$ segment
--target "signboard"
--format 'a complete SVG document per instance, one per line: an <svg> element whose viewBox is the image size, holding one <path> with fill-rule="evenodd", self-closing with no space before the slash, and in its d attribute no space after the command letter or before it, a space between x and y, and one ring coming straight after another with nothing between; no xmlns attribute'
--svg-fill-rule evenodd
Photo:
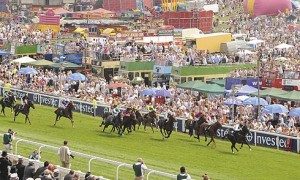
<svg viewBox="0 0 300 180"><path fill-rule="evenodd" d="M63 99L61 97L49 96L47 95L30 92L23 91L21 90L11 89L11 90L15 95L17 99L21 99L26 94L28 94L29 101L30 100L37 104L45 105L55 107L55 108L59 107ZM100 116L105 112L106 112L110 111L110 107L105 105L99 105L95 106L91 103L74 100L72 100L75 106L75 111L78 112L87 114L92 115ZM0 95L4 94L3 93L3 89L4 88L0 87Z"/></svg>
<svg viewBox="0 0 300 180"><path fill-rule="evenodd" d="M231 89L233 85L239 84L251 86L257 88L258 82L257 78L226 78L225 88L226 90L230 90ZM260 79L260 85L262 85L262 79Z"/></svg>
<svg viewBox="0 0 300 180"><path fill-rule="evenodd" d="M82 64L83 53L78 53L76 54L68 54L64 55L65 59L63 60L67 61L77 64Z"/></svg>
<svg viewBox="0 0 300 180"><path fill-rule="evenodd" d="M174 31L172 30L158 30L158 35L161 36L173 36L174 35Z"/></svg>
<svg viewBox="0 0 300 180"><path fill-rule="evenodd" d="M298 87L299 90L300 88L300 80L296 79L282 79L282 85L285 86L294 86Z"/></svg>
<svg viewBox="0 0 300 180"><path fill-rule="evenodd" d="M117 33L116 36L116 41L125 41L127 39L142 40L143 40L144 35L143 32L128 32L124 31L124 32Z"/></svg>

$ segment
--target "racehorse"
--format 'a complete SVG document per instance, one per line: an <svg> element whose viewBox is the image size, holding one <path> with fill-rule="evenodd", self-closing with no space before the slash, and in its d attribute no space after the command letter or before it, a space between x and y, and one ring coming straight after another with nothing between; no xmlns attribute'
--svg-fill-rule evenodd
<svg viewBox="0 0 300 180"><path fill-rule="evenodd" d="M232 145L231 146L232 153L234 153L233 148L238 152L238 150L235 145L236 145L236 143L242 144L241 145L240 149L242 149L243 145L244 144L248 145L250 152L251 150L251 148L246 138L246 135L250 133L250 132L246 125L244 125L241 130L242 131L240 131L235 134L230 131L230 132L223 137L223 139L227 137L229 141L230 141Z"/></svg>
<svg viewBox="0 0 300 180"><path fill-rule="evenodd" d="M150 125L151 128L154 134L154 131L153 126L157 128L157 127L156 123L158 118L156 112L154 111L152 111L144 115L144 122L143 120L144 125L144 129L146 132L146 126L147 124Z"/></svg>
<svg viewBox="0 0 300 180"><path fill-rule="evenodd" d="M71 111L75 110L75 107L73 103L71 102L69 102L66 108L62 108L62 107L57 108L54 112L56 115L56 119L54 125L55 126L57 122L58 121L59 121L61 117L65 117L71 120L72 125L73 129L74 127L73 112Z"/></svg>
<svg viewBox="0 0 300 180"><path fill-rule="evenodd" d="M111 130L111 132L115 131L116 128L118 131L118 133L121 137L122 133L122 112L120 111L115 119L111 120L113 121L113 126Z"/></svg>
<svg viewBox="0 0 300 180"><path fill-rule="evenodd" d="M102 122L99 127L103 127L101 126L104 125L104 127L102 131L104 132L106 128L110 125L113 125L113 114L110 112L105 112L104 114L103 112L102 119L103 119Z"/></svg>
<svg viewBox="0 0 300 180"><path fill-rule="evenodd" d="M200 141L199 135L204 134L205 138L205 143L207 140L207 135L210 136L211 139L207 145L208 147L211 142L214 142L215 145L214 137L216 136L216 133L218 129L222 128L222 126L220 122L218 121L210 125L207 123L202 123L200 126L200 130L197 135L197 139Z"/></svg>
<svg viewBox="0 0 300 180"><path fill-rule="evenodd" d="M35 108L35 107L33 103L33 102L28 100L26 104L25 105L19 104L17 104L13 107L14 111L14 123L17 115L18 116L19 113L21 113L25 115L25 123L27 123L27 119L29 123L31 126L31 123L29 119L30 108L36 109Z"/></svg>
<svg viewBox="0 0 300 180"><path fill-rule="evenodd" d="M130 132L132 132L132 125L133 123L136 119L135 113L133 111L132 113L131 111L130 116L123 116L122 125L122 132L126 132L125 131L126 128L129 135Z"/></svg>
<svg viewBox="0 0 300 180"><path fill-rule="evenodd" d="M1 114L2 112L5 117L5 107L11 108L11 112L13 112L13 108L14 104L16 101L16 99L14 95L9 95L7 100L5 102L3 97L0 101L0 103L2 107Z"/></svg>
<svg viewBox="0 0 300 180"><path fill-rule="evenodd" d="M198 133L200 129L200 125L203 123L207 123L206 118L205 120L204 116L201 116L197 121L193 120L189 120L185 121L185 132L187 128L189 131L190 138L194 133L194 129L195 130L195 134L199 134Z"/></svg>
<svg viewBox="0 0 300 180"><path fill-rule="evenodd" d="M168 114L169 121L168 119L167 123L165 120L162 120L158 121L158 125L160 129L160 131L164 140L164 138L169 138L173 130L174 122L176 122L176 119L170 114Z"/></svg>
<svg viewBox="0 0 300 180"><path fill-rule="evenodd" d="M136 117L133 122L132 124L133 128L134 132L135 130L135 126L138 125L138 130L140 126L144 120L144 118L141 113L137 110L133 110L134 114L135 112L135 117Z"/></svg>

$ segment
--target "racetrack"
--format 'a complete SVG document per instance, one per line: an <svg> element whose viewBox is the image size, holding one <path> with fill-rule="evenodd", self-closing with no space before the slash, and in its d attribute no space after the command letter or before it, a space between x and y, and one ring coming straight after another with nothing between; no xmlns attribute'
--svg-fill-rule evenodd
<svg viewBox="0 0 300 180"><path fill-rule="evenodd" d="M212 179L232 180L235 179L252 180L261 179L298 179L295 177L300 177L299 167L300 161L299 154L259 147L253 147L251 153L246 146L238 153L232 154L229 141L216 140L216 148L207 147L202 137L200 142L182 133L173 133L170 138L163 141L159 132L154 133L148 128L147 133L141 129L131 134L120 137L115 133L109 134L110 126L105 134L99 127L101 119L77 113L74 114L75 128L73 129L69 120L63 117L58 123L56 127L53 126L55 117L54 108L36 105L36 109L31 111L30 117L32 125L24 124L24 115L19 115L14 123L13 116L6 108L6 118L1 115L0 119L1 125L0 132L5 133L9 127L17 132L18 137L46 144L53 145L58 147L62 145L63 140L68 140L70 149L77 151L123 162L130 163L134 163L138 157L142 157L149 168L176 174L178 173L180 166L184 165L191 175L193 179L199 180L204 173L208 173ZM107 178L115 179L116 166L99 162L93 161L92 166L92 173L103 176ZM42 149L42 161L48 160L55 164L60 164L59 159L56 152L45 149ZM83 159L77 156L72 162L72 169L78 169L83 172L87 171L87 165L88 159ZM36 147L20 143L18 151L22 156L28 156ZM131 169L122 167L120 179L124 180L133 179L133 173ZM165 178L158 176L151 175L152 179L160 180Z"/></svg>

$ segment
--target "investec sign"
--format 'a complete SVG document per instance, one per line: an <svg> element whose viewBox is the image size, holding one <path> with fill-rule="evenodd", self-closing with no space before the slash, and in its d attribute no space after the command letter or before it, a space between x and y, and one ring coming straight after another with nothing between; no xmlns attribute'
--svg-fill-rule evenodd
<svg viewBox="0 0 300 180"><path fill-rule="evenodd" d="M251 131L251 133L246 137L248 141L251 144L255 144L259 145L277 148L278 147L282 149L288 148L287 147L287 138L278 136L275 134L268 134L257 132L255 133ZM217 136L221 138L223 138L230 130L231 129L227 127L223 127L223 128L218 130L217 132ZM291 139L292 145L291 147L292 151L297 151L297 143L298 143L296 139Z"/></svg>

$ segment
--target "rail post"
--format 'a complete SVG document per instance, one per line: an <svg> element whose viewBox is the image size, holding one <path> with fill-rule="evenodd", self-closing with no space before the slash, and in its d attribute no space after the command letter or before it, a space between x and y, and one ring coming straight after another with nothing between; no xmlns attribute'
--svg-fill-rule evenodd
<svg viewBox="0 0 300 180"><path fill-rule="evenodd" d="M41 158L40 154L41 152L41 148L46 146L42 145L41 145L38 150L39 155L38 158L39 162Z"/></svg>
<svg viewBox="0 0 300 180"><path fill-rule="evenodd" d="M148 172L147 177L146 179L149 180L150 175L156 171L154 170L150 170L152 171Z"/></svg>
<svg viewBox="0 0 300 180"><path fill-rule="evenodd" d="M117 166L116 175L116 180L118 180L119 176L119 170L121 166L125 166L127 164L124 163L122 163Z"/></svg>
<svg viewBox="0 0 300 180"><path fill-rule="evenodd" d="M88 163L88 172L91 172L91 161L96 159L98 158L91 158Z"/></svg>
<svg viewBox="0 0 300 180"><path fill-rule="evenodd" d="M15 153L17 156L18 152L18 143L24 140L20 139L16 141L15 146Z"/></svg>

